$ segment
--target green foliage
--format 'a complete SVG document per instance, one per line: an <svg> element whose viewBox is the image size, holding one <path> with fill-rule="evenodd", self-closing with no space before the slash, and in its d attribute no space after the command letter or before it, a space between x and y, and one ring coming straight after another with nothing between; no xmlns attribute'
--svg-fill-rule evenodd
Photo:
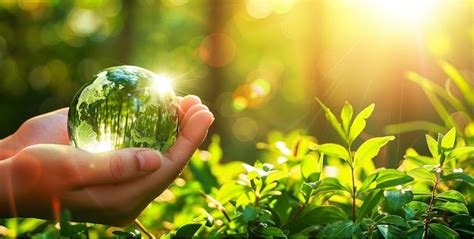
<svg viewBox="0 0 474 239"><path fill-rule="evenodd" d="M285 136L279 133L270 134L268 142L256 145L263 150L262 157L253 164L234 161L226 163L221 162L223 153L219 145L220 137L214 136L208 149L196 152L187 168L171 187L151 203L139 218L147 232L167 238L189 238L196 236L259 238L323 237L336 238L457 238L473 237L472 218L469 211L470 196L457 191L453 186L461 183L472 187L473 179L468 168L464 171L459 167L473 151L471 147L460 143L455 127L436 139L427 135L426 140L431 156L419 155L414 149L408 149L404 160L398 169L376 168L374 162L382 148L393 140L394 136L384 136L361 140L356 137L365 129L366 121L374 109L373 104L354 116L351 104L346 103L341 112L341 121L330 110L320 102L336 132L340 132L342 143L319 143L315 138L296 131ZM58 229L47 221L19 221L17 236L32 236L38 238L50 238L59 236L76 237L98 237L105 236L128 237L141 237L136 227L121 229L98 225L70 223L66 211Z"/></svg>

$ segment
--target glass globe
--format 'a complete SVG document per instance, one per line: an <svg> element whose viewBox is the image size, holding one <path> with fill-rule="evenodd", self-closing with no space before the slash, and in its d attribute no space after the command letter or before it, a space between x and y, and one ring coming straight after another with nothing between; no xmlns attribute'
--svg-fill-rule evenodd
<svg viewBox="0 0 474 239"><path fill-rule="evenodd" d="M69 109L68 118L68 128L71 144L77 147L90 152L101 152L128 147L144 147L153 148L165 153L174 143L178 132L178 114L176 97L168 79L145 69L134 66L119 66L106 69L95 75L93 80L84 85L75 96Z"/></svg>

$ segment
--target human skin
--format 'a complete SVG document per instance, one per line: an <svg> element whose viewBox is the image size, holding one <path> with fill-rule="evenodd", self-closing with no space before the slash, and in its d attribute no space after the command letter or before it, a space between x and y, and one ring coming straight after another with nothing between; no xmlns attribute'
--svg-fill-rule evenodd
<svg viewBox="0 0 474 239"><path fill-rule="evenodd" d="M124 226L132 222L149 203L166 189L179 175L194 152L206 136L214 117L207 107L194 95L178 99L179 105L180 132L174 145L169 151L162 154L152 149L130 148L95 154L70 146L67 131L67 109L63 109L35 117L25 122L15 133L0 141L0 218L19 217L29 217L56 220L61 209L68 209L71 213L73 221L84 221L119 226Z"/></svg>

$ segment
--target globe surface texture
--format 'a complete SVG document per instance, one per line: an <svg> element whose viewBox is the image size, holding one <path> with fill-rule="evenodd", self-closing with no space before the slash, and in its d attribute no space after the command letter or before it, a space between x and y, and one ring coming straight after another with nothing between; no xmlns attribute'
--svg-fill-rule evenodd
<svg viewBox="0 0 474 239"><path fill-rule="evenodd" d="M68 112L68 130L71 144L77 147L90 152L100 152L129 147L142 147L153 148L165 153L174 143L178 132L178 116L176 96L167 78L142 68L134 66L119 66L105 69L94 76L92 81L85 84L74 97Z"/></svg>

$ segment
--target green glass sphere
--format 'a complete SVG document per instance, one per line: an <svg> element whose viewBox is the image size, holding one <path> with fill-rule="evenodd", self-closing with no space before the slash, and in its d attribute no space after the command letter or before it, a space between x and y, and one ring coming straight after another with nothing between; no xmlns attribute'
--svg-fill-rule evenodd
<svg viewBox="0 0 474 239"><path fill-rule="evenodd" d="M74 97L68 112L68 128L70 140L72 145L90 152L101 152L128 147L142 147L153 148L165 153L175 142L178 131L178 114L176 96L168 80L164 77L142 68L134 66L119 66L106 69L95 75L91 81L84 85Z"/></svg>

